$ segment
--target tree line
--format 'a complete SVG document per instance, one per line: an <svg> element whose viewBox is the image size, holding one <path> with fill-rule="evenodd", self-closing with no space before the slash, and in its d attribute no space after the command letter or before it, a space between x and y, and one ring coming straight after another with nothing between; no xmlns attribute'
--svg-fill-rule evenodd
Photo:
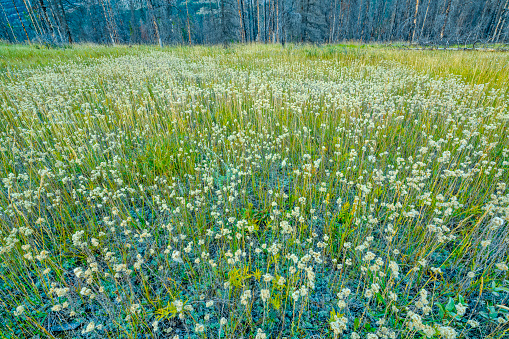
<svg viewBox="0 0 509 339"><path fill-rule="evenodd" d="M235 42L248 43L254 42L283 44L287 42L332 43L348 40L356 40L364 42L379 42L402 41L421 44L432 43L448 44L484 42L507 42L509 37L509 0L183 0L0 0L0 39L14 43L18 42L62 44L87 42L105 44L157 44L162 45L191 44L226 44Z"/></svg>

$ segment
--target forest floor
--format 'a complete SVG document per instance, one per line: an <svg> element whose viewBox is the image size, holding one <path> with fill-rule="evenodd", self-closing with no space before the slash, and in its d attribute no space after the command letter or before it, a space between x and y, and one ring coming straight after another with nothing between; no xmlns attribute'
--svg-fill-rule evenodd
<svg viewBox="0 0 509 339"><path fill-rule="evenodd" d="M63 49L0 44L0 335L7 338L499 338L509 337L509 99L509 52L405 50L373 45L344 44L320 46L260 45L220 47L74 46Z"/></svg>

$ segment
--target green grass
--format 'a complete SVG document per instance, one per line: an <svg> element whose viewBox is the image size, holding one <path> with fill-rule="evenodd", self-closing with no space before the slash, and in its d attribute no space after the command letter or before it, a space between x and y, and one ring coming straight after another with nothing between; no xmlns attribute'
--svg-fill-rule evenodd
<svg viewBox="0 0 509 339"><path fill-rule="evenodd" d="M43 45L22 45L0 44L0 72L4 72L8 69L17 69L39 67L51 66L56 63L73 61L81 63L88 63L95 59L103 57L116 57L124 55L133 54L148 50L152 47L142 46L129 46L123 45L116 47L112 47L96 45L77 45L54 47Z"/></svg>
<svg viewBox="0 0 509 339"><path fill-rule="evenodd" d="M410 67L416 71L438 77L444 77L456 75L469 84L486 84L488 89L495 88L506 92L509 87L509 52L432 50L409 50L378 45L366 45L341 44L321 47L305 47L307 54L320 58L345 60L349 62L355 61L375 65L383 61L394 61Z"/></svg>
<svg viewBox="0 0 509 339"><path fill-rule="evenodd" d="M509 236L509 153L507 93L507 53L396 50L378 45L365 46L350 44L329 46L263 45L220 47L128 47L74 46L68 49L38 49L33 46L0 46L5 63L0 76L0 331L7 338L198 338L385 338L501 338L509 336L509 278L508 274Z"/></svg>

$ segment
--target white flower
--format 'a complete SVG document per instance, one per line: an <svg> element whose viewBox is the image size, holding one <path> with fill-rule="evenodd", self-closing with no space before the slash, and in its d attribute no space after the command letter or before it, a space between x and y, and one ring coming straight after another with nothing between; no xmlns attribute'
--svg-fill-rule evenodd
<svg viewBox="0 0 509 339"><path fill-rule="evenodd" d="M62 310L62 306L58 304L56 305L54 305L51 309L52 311L57 312L61 311Z"/></svg>
<svg viewBox="0 0 509 339"><path fill-rule="evenodd" d="M439 332L442 337L446 339L453 339L457 337L457 333L452 327L446 326L439 326L438 329Z"/></svg>
<svg viewBox="0 0 509 339"><path fill-rule="evenodd" d="M338 298L343 299L343 298L347 298L351 293L351 290L348 288L343 288L340 292L339 294L338 292Z"/></svg>
<svg viewBox="0 0 509 339"><path fill-rule="evenodd" d="M365 254L365 255L363 259L364 261L368 261L368 262L372 260L376 257L374 253L369 251Z"/></svg>
<svg viewBox="0 0 509 339"><path fill-rule="evenodd" d="M135 313L139 313L141 312L140 305L140 304L135 303L131 305L130 310L131 312Z"/></svg>
<svg viewBox="0 0 509 339"><path fill-rule="evenodd" d="M489 240L483 240L485 241L481 241L481 246L484 248L488 247L491 243L491 241Z"/></svg>
<svg viewBox="0 0 509 339"><path fill-rule="evenodd" d="M502 263L498 263L494 266L498 267L496 268L502 271L508 271L509 268L508 267L506 263L500 262Z"/></svg>
<svg viewBox="0 0 509 339"><path fill-rule="evenodd" d="M180 300L175 300L172 302L174 307L175 307L177 312L179 312L179 313L183 311L183 302Z"/></svg>
<svg viewBox="0 0 509 339"><path fill-rule="evenodd" d="M15 317L16 316L19 316L23 314L25 310L25 306L23 305L19 305L14 312Z"/></svg>
<svg viewBox="0 0 509 339"><path fill-rule="evenodd" d="M295 303L296 302L297 302L300 296L300 292L301 291L297 290L292 293L292 297Z"/></svg>
<svg viewBox="0 0 509 339"><path fill-rule="evenodd" d="M90 332L94 330L95 328L96 327L94 322L92 322L94 321L90 322L87 326L82 332L82 334L85 334Z"/></svg>
<svg viewBox="0 0 509 339"><path fill-rule="evenodd" d="M173 251L172 255L172 259L177 262L182 263L183 263L183 261L181 257L180 251L175 251L177 250Z"/></svg>
<svg viewBox="0 0 509 339"><path fill-rule="evenodd" d="M490 224L491 224L490 228L493 230L495 230L497 229L504 224L504 220L503 219L499 217L496 217L492 219Z"/></svg>
<svg viewBox="0 0 509 339"><path fill-rule="evenodd" d="M226 318L222 317L220 319L220 325L223 326L227 324L228 320Z"/></svg>
<svg viewBox="0 0 509 339"><path fill-rule="evenodd" d="M305 297L308 293L308 288L305 286L301 286L300 291L299 289L300 293L300 296Z"/></svg>
<svg viewBox="0 0 509 339"><path fill-rule="evenodd" d="M347 329L346 325L348 321L348 319L347 318L343 316L339 317L336 315L334 315L334 319L333 320L330 324L331 328L333 331L335 336L336 336L342 333Z"/></svg>
<svg viewBox="0 0 509 339"><path fill-rule="evenodd" d="M257 333L255 337L255 339L266 339L267 336L266 335L260 328L259 330L258 328Z"/></svg>
<svg viewBox="0 0 509 339"><path fill-rule="evenodd" d="M263 277L264 282L268 282L267 283L271 281L272 281L273 277L272 275L268 274L264 274Z"/></svg>
<svg viewBox="0 0 509 339"><path fill-rule="evenodd" d="M263 289L260 291L260 295L263 302L265 302L269 299L270 295L270 291L267 289Z"/></svg>
<svg viewBox="0 0 509 339"><path fill-rule="evenodd" d="M458 316L463 316L465 314L467 307L460 303L456 304L455 306Z"/></svg>
<svg viewBox="0 0 509 339"><path fill-rule="evenodd" d="M241 298L241 304L243 305L247 305L249 303L248 299L250 299L252 295L251 294L251 290L245 290L242 295Z"/></svg>
<svg viewBox="0 0 509 339"><path fill-rule="evenodd" d="M195 331L196 333L200 333L204 332L205 328L206 327L202 324L197 323L196 325L195 323Z"/></svg>
<svg viewBox="0 0 509 339"><path fill-rule="evenodd" d="M424 333L427 338L430 338L434 336L436 331L433 327L428 325L424 325L424 328L422 329Z"/></svg>
<svg viewBox="0 0 509 339"><path fill-rule="evenodd" d="M467 321L467 324L474 328L479 326L479 322L478 322L474 320L471 319Z"/></svg>
<svg viewBox="0 0 509 339"><path fill-rule="evenodd" d="M398 297L396 293L391 291L390 293L389 291L389 299L393 301L395 301L399 298Z"/></svg>

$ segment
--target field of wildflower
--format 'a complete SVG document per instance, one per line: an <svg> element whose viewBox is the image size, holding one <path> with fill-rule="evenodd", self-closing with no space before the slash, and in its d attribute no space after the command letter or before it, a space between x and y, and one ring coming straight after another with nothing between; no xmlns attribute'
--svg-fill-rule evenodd
<svg viewBox="0 0 509 339"><path fill-rule="evenodd" d="M3 56L0 77L0 329L1 338L221 338L289 339L304 338L509 338L509 55L501 53L429 51L396 51L381 47L343 46L255 46L154 48L77 46L55 54L29 47L0 46Z"/></svg>

